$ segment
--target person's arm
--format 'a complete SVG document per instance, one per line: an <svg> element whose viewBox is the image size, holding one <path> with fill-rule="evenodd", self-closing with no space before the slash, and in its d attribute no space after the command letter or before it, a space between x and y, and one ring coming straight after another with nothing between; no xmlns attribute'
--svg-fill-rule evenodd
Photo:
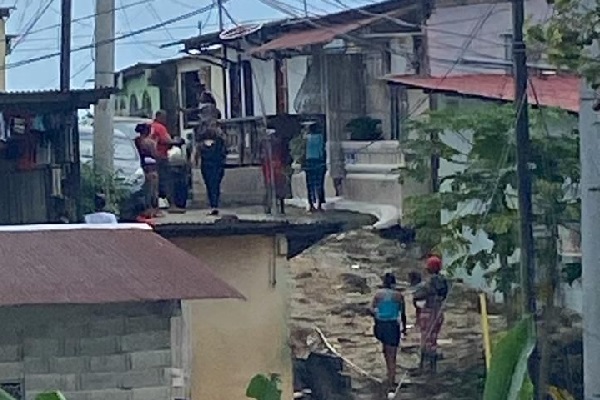
<svg viewBox="0 0 600 400"><path fill-rule="evenodd" d="M371 316L375 317L376 315L377 309L380 299L379 293L376 293L373 299L369 308L369 312Z"/></svg>
<svg viewBox="0 0 600 400"><path fill-rule="evenodd" d="M400 305L401 314L400 315L402 327L401 328L401 333L405 335L407 330L407 326L406 307L404 298L402 294L398 293L398 301Z"/></svg>

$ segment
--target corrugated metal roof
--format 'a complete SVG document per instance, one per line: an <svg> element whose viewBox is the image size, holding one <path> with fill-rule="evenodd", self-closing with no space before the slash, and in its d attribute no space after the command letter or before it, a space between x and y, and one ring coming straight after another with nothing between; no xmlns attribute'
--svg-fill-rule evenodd
<svg viewBox="0 0 600 400"><path fill-rule="evenodd" d="M116 92L116 88L106 87L105 88L89 89L75 89L65 92L58 90L32 91L24 91L0 92L0 106L7 107L19 107L25 105L37 106L41 104L48 104L57 107L64 107L64 103L69 103L78 108L87 108L90 104L95 104L98 100L109 97Z"/></svg>
<svg viewBox="0 0 600 400"><path fill-rule="evenodd" d="M339 24L295 32L286 33L267 43L251 50L250 54L260 54L268 51L290 49L298 49L307 46L331 42L339 36L344 35L371 23L378 18L369 17L358 21L343 24Z"/></svg>
<svg viewBox="0 0 600 400"><path fill-rule="evenodd" d="M405 85L411 87L439 92L454 93L463 95L510 101L514 101L515 97L514 90L514 81L512 76L503 74L470 74L445 77L419 77L412 75L391 75L384 78L387 82ZM575 113L579 113L579 89L580 79L574 76L552 75L541 77L531 75L528 90L529 103L551 107L555 107Z"/></svg>
<svg viewBox="0 0 600 400"><path fill-rule="evenodd" d="M215 276L210 269L197 258L180 249L151 230L131 229L110 229L97 226L93 229L66 229L54 230L38 226L29 230L19 227L14 231L0 229L0 306L31 304L74 304L218 298L244 298L239 292Z"/></svg>

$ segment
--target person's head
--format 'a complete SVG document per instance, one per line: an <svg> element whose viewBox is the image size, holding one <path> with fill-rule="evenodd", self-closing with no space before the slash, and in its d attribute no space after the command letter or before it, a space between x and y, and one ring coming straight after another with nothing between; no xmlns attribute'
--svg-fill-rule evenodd
<svg viewBox="0 0 600 400"><path fill-rule="evenodd" d="M158 110L155 115L155 120L163 124L166 124L167 120L167 116L165 111L163 110Z"/></svg>
<svg viewBox="0 0 600 400"><path fill-rule="evenodd" d="M421 275L419 272L413 271L408 274L408 279L409 283L411 286L415 286L421 283L422 279Z"/></svg>
<svg viewBox="0 0 600 400"><path fill-rule="evenodd" d="M216 101L214 97L211 92L207 91L203 91L199 96L199 103L204 104L211 104L216 106Z"/></svg>
<svg viewBox="0 0 600 400"><path fill-rule="evenodd" d="M394 289L396 285L396 278L394 274L390 272L387 272L382 278L382 283L384 288L390 289Z"/></svg>
<svg viewBox="0 0 600 400"><path fill-rule="evenodd" d="M145 123L139 123L141 124L137 124L135 128L135 132L139 134L141 137L145 137L149 135L151 131L150 125Z"/></svg>
<svg viewBox="0 0 600 400"><path fill-rule="evenodd" d="M96 194L95 197L94 204L96 212L104 211L104 210L106 207L106 199L104 195L102 194Z"/></svg>
<svg viewBox="0 0 600 400"><path fill-rule="evenodd" d="M215 124L211 124L205 129L204 136L208 139L213 139L213 140L220 136L221 133L216 123Z"/></svg>
<svg viewBox="0 0 600 400"><path fill-rule="evenodd" d="M433 255L429 257L428 257L426 261L425 267L426 271L432 274L439 274L442 268L442 261L440 257Z"/></svg>

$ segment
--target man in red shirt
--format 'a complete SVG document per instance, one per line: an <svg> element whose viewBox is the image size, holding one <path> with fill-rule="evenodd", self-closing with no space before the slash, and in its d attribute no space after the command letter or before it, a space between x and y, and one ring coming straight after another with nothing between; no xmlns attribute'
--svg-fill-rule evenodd
<svg viewBox="0 0 600 400"><path fill-rule="evenodd" d="M171 135L170 135L166 126L167 120L166 111L160 110L155 113L155 118L151 125L151 133L150 137L156 144L156 153L159 178L159 198L171 202L171 172L168 161L168 150L174 145L181 144L179 140L174 140Z"/></svg>

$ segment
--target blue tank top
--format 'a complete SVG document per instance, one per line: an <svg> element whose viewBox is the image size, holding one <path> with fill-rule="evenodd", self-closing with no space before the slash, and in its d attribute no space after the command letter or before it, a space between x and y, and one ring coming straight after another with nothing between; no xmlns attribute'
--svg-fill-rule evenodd
<svg viewBox="0 0 600 400"><path fill-rule="evenodd" d="M394 321L398 320L401 311L400 308L400 304L394 297L395 291L391 289L385 289L383 298L379 302L377 308L377 314L376 319L382 321Z"/></svg>

